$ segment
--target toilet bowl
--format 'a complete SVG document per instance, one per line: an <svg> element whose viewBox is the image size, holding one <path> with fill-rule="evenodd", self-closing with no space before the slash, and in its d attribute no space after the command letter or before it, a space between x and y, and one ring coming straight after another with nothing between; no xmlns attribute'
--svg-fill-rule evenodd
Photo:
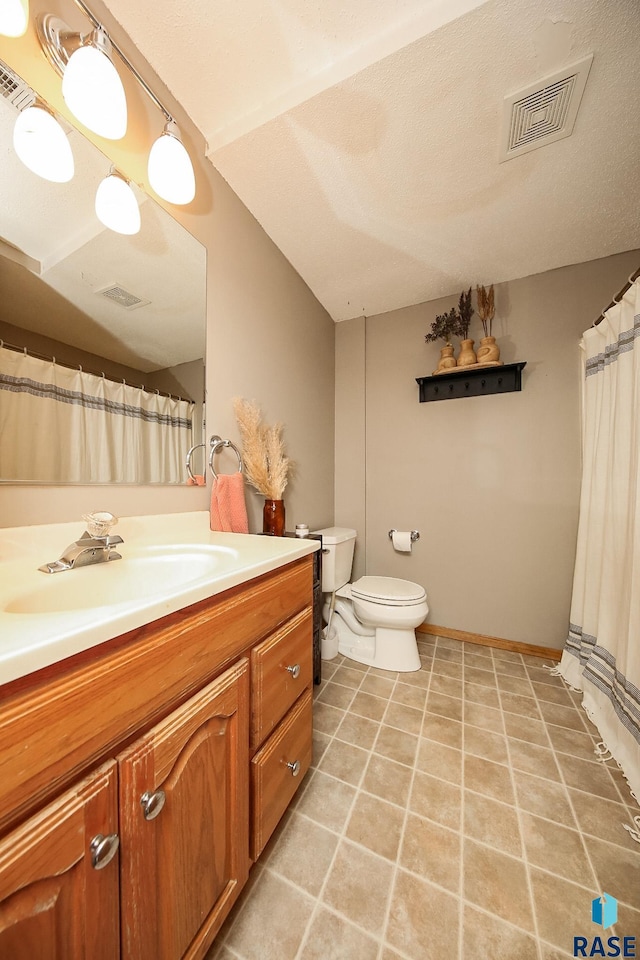
<svg viewBox="0 0 640 960"><path fill-rule="evenodd" d="M323 536L323 559L322 586L325 597L323 613L325 619L337 632L339 653L358 662L390 671L407 672L419 670L421 666L414 629L426 618L428 611L426 592L423 587L410 581L388 577L366 576L349 584L356 534L355 530L334 527L316 531Z"/></svg>

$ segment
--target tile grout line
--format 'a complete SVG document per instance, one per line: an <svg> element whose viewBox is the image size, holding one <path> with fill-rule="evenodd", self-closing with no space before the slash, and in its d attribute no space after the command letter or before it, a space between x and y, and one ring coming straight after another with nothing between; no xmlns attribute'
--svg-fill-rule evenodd
<svg viewBox="0 0 640 960"><path fill-rule="evenodd" d="M515 810L518 826L522 860L525 871L526 881L533 924L536 952L539 960L544 960L538 926L537 910L533 890L533 886L527 853L523 823L514 773L514 769L511 756L510 739L507 733L502 700L502 691L498 686L498 696L501 709L504 732L509 763L510 780L513 792Z"/></svg>
<svg viewBox="0 0 640 960"><path fill-rule="evenodd" d="M309 937L314 920L319 911L324 905L322 898L326 888L342 842L347 838L346 833L367 769L380 731L379 729L371 747L368 751L368 757L359 777L357 785L351 784L354 788L354 794L345 817L341 833L337 835L338 837L335 848L316 898L314 906L309 918L302 938L295 956L295 960L301 958ZM331 743L336 740L337 731L349 712L354 699L366 676L370 675L370 667L367 671L363 671L363 677L358 687L354 689L354 693L348 708L344 711L346 716L340 722L323 753L323 758ZM380 943L379 954L382 947L382 940L370 931L366 934ZM336 911L337 916L342 916L347 922L351 922L348 918ZM395 688L397 678L393 685L391 694ZM382 717L378 726L382 728ZM317 772L320 767L315 767ZM390 695L387 702L390 702Z"/></svg>
<svg viewBox="0 0 640 960"><path fill-rule="evenodd" d="M557 761L554 748L554 754L567 800L575 823L577 827L581 845L591 869L596 891L599 887L599 878L589 851L584 838L584 833L580 826L580 822L576 812L568 784L565 777L565 774L561 766Z"/></svg>
<svg viewBox="0 0 640 960"><path fill-rule="evenodd" d="M377 960L381 960L387 939L387 935L391 913L391 909L399 868L399 862L404 843L405 832L409 814L413 787L415 780L421 738L421 733L418 737L410 779L402 824L395 861L393 865L384 917L381 929L381 941ZM429 671L429 679L426 689L421 727L422 732L433 675L432 665ZM424 669L423 663L420 669Z"/></svg>

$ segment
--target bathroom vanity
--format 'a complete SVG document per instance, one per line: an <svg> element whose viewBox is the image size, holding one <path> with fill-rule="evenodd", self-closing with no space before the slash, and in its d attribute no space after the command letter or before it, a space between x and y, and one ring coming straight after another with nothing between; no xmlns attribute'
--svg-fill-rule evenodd
<svg viewBox="0 0 640 960"><path fill-rule="evenodd" d="M20 960L34 957L97 960L203 958L310 764L312 731L312 554L318 544L229 534L199 533L199 548L230 547L235 537L239 555L216 574L209 574L141 602L104 604L91 610L99 638L83 622L87 607L64 616L55 606L55 581L77 577L80 595L104 573L126 575L126 560L57 575L22 586L22 600L3 579L0 624L0 667L17 675L0 687L0 956ZM12 653L10 629L31 636L31 670ZM145 544L155 558L164 547L180 561L174 532L165 528L159 542ZM39 655L35 649L33 620L40 618L40 630L54 637L55 656L43 642ZM122 521L123 558L145 538L129 537ZM7 540L0 530L0 566L6 574ZM187 551L196 549L191 534ZM30 600L40 611L26 610Z"/></svg>

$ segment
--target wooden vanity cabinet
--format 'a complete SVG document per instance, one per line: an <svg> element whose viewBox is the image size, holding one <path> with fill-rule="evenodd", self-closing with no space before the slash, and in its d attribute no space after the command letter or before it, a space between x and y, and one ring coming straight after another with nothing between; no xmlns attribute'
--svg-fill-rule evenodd
<svg viewBox="0 0 640 960"><path fill-rule="evenodd" d="M12 960L117 960L119 953L119 881L117 844L118 828L116 763L112 760L0 841L0 957Z"/></svg>
<svg viewBox="0 0 640 960"><path fill-rule="evenodd" d="M0 687L0 957L15 960L202 960L246 880L251 863L277 824L311 761L312 558L308 557L142 628L16 684ZM99 858L110 859L102 869L94 869L96 842Z"/></svg>

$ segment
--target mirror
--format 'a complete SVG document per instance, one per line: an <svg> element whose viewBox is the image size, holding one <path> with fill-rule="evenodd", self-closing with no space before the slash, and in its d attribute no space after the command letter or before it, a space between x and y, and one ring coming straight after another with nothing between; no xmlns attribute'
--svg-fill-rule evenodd
<svg viewBox="0 0 640 960"><path fill-rule="evenodd" d="M31 456L10 457L6 429L0 437L0 480L14 482L155 482L183 484L188 480L185 463L188 447L203 442L204 370L206 314L206 249L162 208L134 186L143 224L139 233L129 237L109 231L97 219L93 205L98 185L111 170L111 162L77 130L64 124L75 160L75 175L69 183L51 183L35 175L20 162L12 146L13 127L21 105L34 93L0 60L0 139L4 169L0 182L0 353L17 355L25 350L30 356L54 362L60 368L73 368L138 390L142 385L150 397L166 394L192 401L193 429L182 431L180 458L174 457L171 468L151 474L147 468L134 475L117 469L107 478L94 466L85 467L85 473L59 476L59 465L48 468ZM204 447L193 456L192 469L195 474L205 474ZM20 436L33 436L33 410L18 427ZM127 391L123 401L131 405L133 393Z"/></svg>

